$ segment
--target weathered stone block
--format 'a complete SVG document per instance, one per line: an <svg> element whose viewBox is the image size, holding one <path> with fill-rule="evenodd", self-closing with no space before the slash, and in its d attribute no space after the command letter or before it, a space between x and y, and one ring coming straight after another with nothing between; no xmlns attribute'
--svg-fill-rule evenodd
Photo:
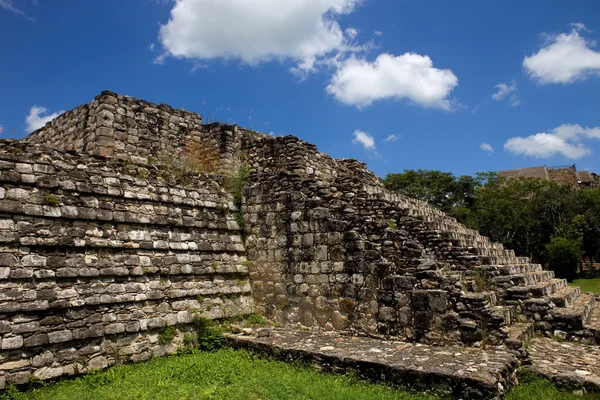
<svg viewBox="0 0 600 400"><path fill-rule="evenodd" d="M34 372L33 377L34 375L37 379L44 380L53 379L63 375L63 368L61 367L52 368L48 367L44 367Z"/></svg>
<svg viewBox="0 0 600 400"><path fill-rule="evenodd" d="M418 311L427 311L429 302L429 292L425 290L412 290L412 304L414 309Z"/></svg>
<svg viewBox="0 0 600 400"><path fill-rule="evenodd" d="M104 369L108 367L108 359L103 356L99 356L101 357L96 357L90 360L88 364L88 369L91 371L100 370Z"/></svg>
<svg viewBox="0 0 600 400"><path fill-rule="evenodd" d="M380 307L379 312L379 319L383 321L392 321L396 320L396 311L394 308L390 307Z"/></svg>
<svg viewBox="0 0 600 400"><path fill-rule="evenodd" d="M12 267L17 265L18 261L14 254L7 253L0 253L0 267Z"/></svg>
<svg viewBox="0 0 600 400"><path fill-rule="evenodd" d="M2 349L5 350L17 349L23 347L23 342L24 344L23 337L21 336L12 336L14 337L3 338L1 344Z"/></svg>
<svg viewBox="0 0 600 400"><path fill-rule="evenodd" d="M11 361L0 364L0 370L9 371L11 371L21 369L28 367L29 367L30 363L29 360L26 359L24 360Z"/></svg>
<svg viewBox="0 0 600 400"><path fill-rule="evenodd" d="M122 323L114 323L116 324L111 324L106 326L104 329L105 334L109 335L114 334L122 333L125 332L125 325Z"/></svg>
<svg viewBox="0 0 600 400"><path fill-rule="evenodd" d="M429 309L434 312L441 313L446 312L448 307L448 303L447 299L448 295L446 291L440 290L433 290L429 292L428 297Z"/></svg>
<svg viewBox="0 0 600 400"><path fill-rule="evenodd" d="M48 333L48 340L50 344L66 342L72 340L73 336L72 332L69 330L64 330L60 331L57 331Z"/></svg>

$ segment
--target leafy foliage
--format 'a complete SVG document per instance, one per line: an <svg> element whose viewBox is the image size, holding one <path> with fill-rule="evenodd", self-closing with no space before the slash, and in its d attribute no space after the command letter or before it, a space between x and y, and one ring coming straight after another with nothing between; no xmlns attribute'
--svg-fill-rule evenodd
<svg viewBox="0 0 600 400"><path fill-rule="evenodd" d="M214 351L222 348L225 342L223 337L221 328L213 321L195 314L192 320L192 324L196 333L199 349L206 351Z"/></svg>
<svg viewBox="0 0 600 400"><path fill-rule="evenodd" d="M548 254L549 262L549 266L551 270L555 271L557 277L572 280L576 277L577 267L582 255L581 246L581 242L574 239L562 236L554 236L549 244L546 245L546 250Z"/></svg>
<svg viewBox="0 0 600 400"><path fill-rule="evenodd" d="M246 319L247 324L251 326L259 327L267 325L268 321L267 320L263 315L257 313L253 313L249 315L248 315Z"/></svg>
<svg viewBox="0 0 600 400"><path fill-rule="evenodd" d="M243 190L245 186L249 171L247 165L242 165L233 175L228 176L227 180L225 184L226 188L232 193L234 202L237 206L241 206L243 199Z"/></svg>
<svg viewBox="0 0 600 400"><path fill-rule="evenodd" d="M386 188L426 201L453 216L459 221L513 250L520 255L532 257L533 261L552 265L559 275L573 277L578 265L571 262L558 266L558 256L564 261L579 254L587 259L591 266L594 259L600 259L600 188L587 188L578 190L573 186L532 178L521 178L503 179L494 172L479 173L474 176L462 176L457 178L451 173L427 170L407 170L402 173L388 174L384 181ZM564 268L572 270L568 274ZM582 252L576 253L577 247Z"/></svg>
<svg viewBox="0 0 600 400"><path fill-rule="evenodd" d="M56 206L60 205L60 199L59 197L55 195L50 193L46 193L43 197L43 204L45 205L52 206Z"/></svg>
<svg viewBox="0 0 600 400"><path fill-rule="evenodd" d="M163 344L167 344L172 342L174 339L177 333L177 331L175 327L171 325L166 325L162 327L158 336L159 343Z"/></svg>

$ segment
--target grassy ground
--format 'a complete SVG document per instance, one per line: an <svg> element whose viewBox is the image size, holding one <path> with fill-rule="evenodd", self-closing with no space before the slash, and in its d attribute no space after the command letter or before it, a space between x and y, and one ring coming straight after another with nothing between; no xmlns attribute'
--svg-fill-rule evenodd
<svg viewBox="0 0 600 400"><path fill-rule="evenodd" d="M599 393L584 393L580 390L578 394L574 394L573 391L561 390L557 388L550 381L533 376L530 372L519 375L520 385L516 387L506 395L504 400L577 400L598 400L600 397Z"/></svg>
<svg viewBox="0 0 600 400"><path fill-rule="evenodd" d="M296 367L280 362L259 359L246 352L225 349L217 352L197 352L171 357L153 359L146 363L115 367L99 373L91 374L72 380L51 384L24 393L8 390L0 399L23 400L158 400L208 399L255 400L261 399L286 400L314 399L343 400L431 400L440 398L430 394L411 394L380 385L361 383L350 377L337 375L321 374L311 369ZM514 390L507 396L507 400L530 400L534 399L555 400L590 400L597 397L583 397L560 391L545 380L527 378L527 382Z"/></svg>
<svg viewBox="0 0 600 400"><path fill-rule="evenodd" d="M576 286L580 287L582 292L588 292L598 294L600 294L600 278L595 278L593 279L577 279L570 283L570 285Z"/></svg>
<svg viewBox="0 0 600 400"><path fill-rule="evenodd" d="M24 394L13 396L14 400L138 400L154 399L158 400L209 399L247 400L270 399L325 399L390 400L394 399L411 400L433 400L437 397L418 394L409 394L395 391L385 386L364 384L345 376L321 374L311 369L295 367L284 363L259 359L246 352L224 349L217 352L198 352L171 357L154 359L142 364L118 366L102 372L72 380L49 385Z"/></svg>

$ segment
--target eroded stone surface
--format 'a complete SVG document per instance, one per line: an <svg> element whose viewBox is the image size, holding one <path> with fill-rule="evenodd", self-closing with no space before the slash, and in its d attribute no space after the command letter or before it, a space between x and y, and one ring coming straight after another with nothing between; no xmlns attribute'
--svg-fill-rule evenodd
<svg viewBox="0 0 600 400"><path fill-rule="evenodd" d="M596 390L600 390L600 347L568 342L559 342L545 338L537 338L532 340L528 349L532 372L553 380L563 385L572 386L583 386L589 389Z"/></svg>
<svg viewBox="0 0 600 400"><path fill-rule="evenodd" d="M111 159L94 158L84 154L68 154L24 142L0 140L0 347L0 390L5 383L26 384L32 376L42 380L77 374L127 361L140 361L176 351L196 312L207 318L219 318L246 315L252 312L252 301L242 234L233 214L237 209L228 193L219 186L219 176L207 174L168 176L149 166ZM158 336L166 324L176 326L178 332L172 343L160 343Z"/></svg>
<svg viewBox="0 0 600 400"><path fill-rule="evenodd" d="M515 383L517 359L511 352L500 350L485 350L463 347L439 347L395 341L353 336L344 336L333 333L314 333L298 330L278 328L271 330L269 337L229 335L228 339L234 347L248 349L269 354L288 361L306 361L317 364L320 369L336 372L356 371L360 377L371 380L383 381L418 390L426 390L434 388L446 392L456 398L470 399L497 398Z"/></svg>
<svg viewBox="0 0 600 400"><path fill-rule="evenodd" d="M437 345L508 345L524 358L527 353L523 345L536 329L574 340L600 342L597 328L600 317L591 295L582 295L548 271L468 228L426 203L389 192L365 165L355 160L334 159L318 151L315 146L291 136L277 138L225 124L203 124L200 115L105 91L90 103L63 114L22 141L0 140L0 348L3 354L0 384L27 382L33 374L44 379L106 367L123 360L138 361L176 351L176 342L162 346L157 337L166 323L184 331L196 312L208 318L223 318L259 311L282 324ZM365 347L364 339L343 337L316 350L296 349L294 354L317 354L320 360L337 350L350 352L368 377L379 370L387 380L401 379L392 371L403 370L417 387L427 378L474 398L496 395L511 382L509 369L503 376L502 365L512 364L506 352L481 351L479 360L469 347L430 347L399 342L381 342L382 354ZM247 172L241 209L239 190L233 202L230 173ZM484 291L476 283L483 278L488 284ZM202 168L179 168L197 162ZM373 357L386 362L373 364ZM262 329L257 336L269 337Z"/></svg>

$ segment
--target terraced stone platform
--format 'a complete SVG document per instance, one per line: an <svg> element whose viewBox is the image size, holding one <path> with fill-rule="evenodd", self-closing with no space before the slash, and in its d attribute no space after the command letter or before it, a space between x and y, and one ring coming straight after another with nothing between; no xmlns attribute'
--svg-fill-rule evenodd
<svg viewBox="0 0 600 400"><path fill-rule="evenodd" d="M403 387L420 391L435 390L445 393L457 399L499 399L509 389L516 384L516 372L518 365L518 360L512 352L505 350L485 350L471 347L433 346L364 337L346 336L333 333L318 333L280 328L258 332L259 336L227 335L228 340L233 347L247 349L286 361L303 362L313 364L323 371L345 373L353 370L360 378L372 381L382 381Z"/></svg>
<svg viewBox="0 0 600 400"><path fill-rule="evenodd" d="M579 387L583 387L587 389L596 391L600 390L600 348L597 346L593 346L576 343L566 342L558 342L550 339L542 338L533 339L528 349L532 372L536 374L551 379L562 386Z"/></svg>

